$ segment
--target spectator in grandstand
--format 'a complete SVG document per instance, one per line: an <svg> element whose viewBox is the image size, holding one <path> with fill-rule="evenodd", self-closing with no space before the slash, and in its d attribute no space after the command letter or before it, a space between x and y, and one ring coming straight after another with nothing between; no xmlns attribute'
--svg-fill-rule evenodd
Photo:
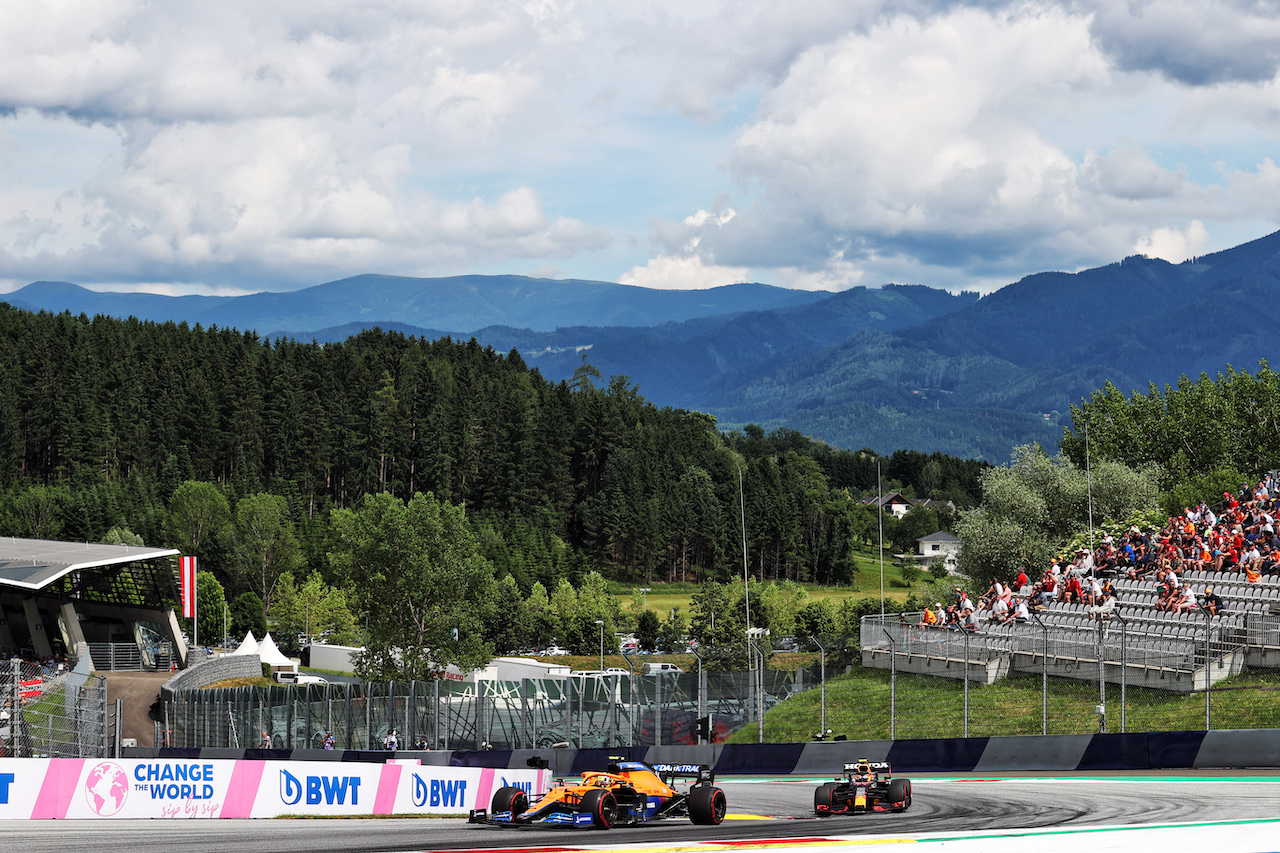
<svg viewBox="0 0 1280 853"><path fill-rule="evenodd" d="M1079 576L1072 574L1067 580L1062 591L1061 600L1065 603L1074 603L1078 604L1083 602L1083 591Z"/></svg>
<svg viewBox="0 0 1280 853"><path fill-rule="evenodd" d="M962 608L959 624L959 628L964 631L975 632L979 630L978 623L971 603L970 606Z"/></svg>
<svg viewBox="0 0 1280 853"><path fill-rule="evenodd" d="M1087 586L1084 591L1084 603L1088 605L1095 605L1100 599L1103 593L1101 582L1097 577L1088 579Z"/></svg>
<svg viewBox="0 0 1280 853"><path fill-rule="evenodd" d="M1195 597L1189 585L1184 585L1180 588L1175 590L1171 598L1171 611L1179 613L1190 612L1198 608Z"/></svg>
<svg viewBox="0 0 1280 853"><path fill-rule="evenodd" d="M1089 620L1098 619L1102 620L1109 619L1115 609L1117 602L1109 586L1101 592L1100 596L1089 609Z"/></svg>
<svg viewBox="0 0 1280 853"><path fill-rule="evenodd" d="M1121 561L1121 554L1112 543L1106 543L1096 551L1094 560L1095 568L1093 577L1111 577L1116 575Z"/></svg>
<svg viewBox="0 0 1280 853"><path fill-rule="evenodd" d="M1213 592L1213 588L1210 586L1206 588L1202 598L1202 607L1214 616L1218 616L1223 608L1223 599Z"/></svg>
<svg viewBox="0 0 1280 853"><path fill-rule="evenodd" d="M990 621L997 623L1004 623L1009 618L1009 606L1004 598L997 598L992 604Z"/></svg>
<svg viewBox="0 0 1280 853"><path fill-rule="evenodd" d="M1030 620L1030 612L1025 598L1021 596L1014 597L1014 608L1012 612L1013 620L1020 625Z"/></svg>
<svg viewBox="0 0 1280 853"><path fill-rule="evenodd" d="M1018 575L1013 584L1014 589L1018 595L1024 595L1028 594L1030 582L1025 570L1020 570Z"/></svg>
<svg viewBox="0 0 1280 853"><path fill-rule="evenodd" d="M323 750L334 750L336 747L336 740L331 733L326 735L323 741Z"/></svg>
<svg viewBox="0 0 1280 853"><path fill-rule="evenodd" d="M1246 544L1245 549L1240 556L1240 564L1243 570L1248 571L1260 572L1262 559L1262 556L1255 543L1250 542Z"/></svg>
<svg viewBox="0 0 1280 853"><path fill-rule="evenodd" d="M1151 551L1150 543L1145 541L1137 541L1134 547L1134 558L1126 573L1130 579L1144 579L1150 576L1154 569L1155 563Z"/></svg>
<svg viewBox="0 0 1280 853"><path fill-rule="evenodd" d="M918 624L918 627L934 627L938 623L934 611L931 609L927 608L923 611L921 620Z"/></svg>

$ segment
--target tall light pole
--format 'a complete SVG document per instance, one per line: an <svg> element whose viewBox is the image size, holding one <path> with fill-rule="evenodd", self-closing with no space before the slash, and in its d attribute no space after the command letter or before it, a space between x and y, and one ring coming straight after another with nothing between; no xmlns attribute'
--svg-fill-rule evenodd
<svg viewBox="0 0 1280 853"><path fill-rule="evenodd" d="M647 587L642 587L638 589L642 594L642 610L647 609L647 593L652 589Z"/></svg>
<svg viewBox="0 0 1280 853"><path fill-rule="evenodd" d="M878 496L877 501L878 507L879 541L880 585L880 597L882 624L885 614L884 581L883 522L883 491L879 459L877 465Z"/></svg>
<svg viewBox="0 0 1280 853"><path fill-rule="evenodd" d="M599 646L600 662L599 668L602 674L604 670L603 659L603 630L604 624L603 620L596 619L595 622L599 628Z"/></svg>

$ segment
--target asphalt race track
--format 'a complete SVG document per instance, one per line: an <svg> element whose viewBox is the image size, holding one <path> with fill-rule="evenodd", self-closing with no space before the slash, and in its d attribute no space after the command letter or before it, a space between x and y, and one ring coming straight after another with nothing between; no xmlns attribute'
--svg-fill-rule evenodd
<svg viewBox="0 0 1280 853"><path fill-rule="evenodd" d="M927 833L1069 829L1122 825L1203 824L1217 821L1276 820L1280 813L1280 776L1207 777L961 780L914 779L913 804L908 812L812 819L814 781L723 781L731 818L719 827L700 827L681 820L607 831L543 829L511 830L472 826L459 819L201 820L0 821L0 848L27 853L86 851L93 853L171 853L175 851L219 851L223 853L283 853L309 851L424 851L591 845L687 845L715 841L826 837L857 834L901 837ZM749 815L766 819L738 819Z"/></svg>

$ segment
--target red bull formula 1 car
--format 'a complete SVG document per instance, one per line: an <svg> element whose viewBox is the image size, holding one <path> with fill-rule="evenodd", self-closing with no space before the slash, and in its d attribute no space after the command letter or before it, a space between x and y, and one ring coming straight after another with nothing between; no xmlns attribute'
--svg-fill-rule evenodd
<svg viewBox="0 0 1280 853"><path fill-rule="evenodd" d="M911 805L911 783L909 779L893 779L890 765L886 762L872 762L861 758L857 763L844 765L844 776L834 781L822 784L815 790L814 807L817 817L876 811L902 812Z"/></svg>
<svg viewBox="0 0 1280 853"><path fill-rule="evenodd" d="M727 810L724 792L714 785L714 772L706 765L656 765L613 758L606 771L587 771L579 784L559 783L533 803L521 788L504 786L494 793L489 810L477 809L469 812L469 822L500 826L561 825L607 829L616 825L630 825L674 817L686 817L696 824L720 824ZM693 783L683 792L672 785L677 776L695 777Z"/></svg>

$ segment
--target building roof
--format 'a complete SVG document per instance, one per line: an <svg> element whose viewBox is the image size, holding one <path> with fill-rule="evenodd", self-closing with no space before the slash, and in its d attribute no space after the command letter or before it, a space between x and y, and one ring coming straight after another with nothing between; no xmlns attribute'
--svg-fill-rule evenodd
<svg viewBox="0 0 1280 853"><path fill-rule="evenodd" d="M895 504L913 506L915 502L896 491L887 493L881 496L875 496L865 497L861 500L863 504L874 506L889 506Z"/></svg>
<svg viewBox="0 0 1280 853"><path fill-rule="evenodd" d="M923 543L959 543L960 539L953 534L943 531L939 531L923 537L919 537L917 541Z"/></svg>
<svg viewBox="0 0 1280 853"><path fill-rule="evenodd" d="M73 571L148 560L180 554L180 550L154 547L61 542L7 537L0 537L0 586L34 590L42 588Z"/></svg>

